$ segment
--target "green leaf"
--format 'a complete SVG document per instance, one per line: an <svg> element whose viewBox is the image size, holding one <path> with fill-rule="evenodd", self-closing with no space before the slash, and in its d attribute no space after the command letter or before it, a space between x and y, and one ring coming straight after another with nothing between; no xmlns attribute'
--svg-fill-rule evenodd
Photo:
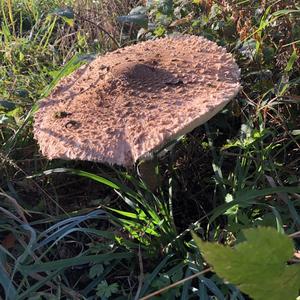
<svg viewBox="0 0 300 300"><path fill-rule="evenodd" d="M118 293L119 287L120 286L116 283L115 283L108 285L107 281L102 281L97 287L97 296L104 297L104 298L108 298L112 296L112 294Z"/></svg>
<svg viewBox="0 0 300 300"><path fill-rule="evenodd" d="M208 263L212 265L215 272L221 277L238 286L242 291L250 296L255 300L261 300L270 299L274 300L289 299L295 299L298 295L300 287L300 266L296 265L288 266L287 262L293 255L294 249L292 240L287 236L278 232L274 229L270 227L261 227L254 229L248 229L243 231L245 241L241 242L234 248L226 247L220 244L204 242L193 233L193 237L202 254Z"/></svg>
<svg viewBox="0 0 300 300"><path fill-rule="evenodd" d="M3 288L5 293L6 299L13 300L11 299L16 299L17 292L6 271L4 265L3 267L1 260L1 256L0 259L0 287L2 287Z"/></svg>
<svg viewBox="0 0 300 300"><path fill-rule="evenodd" d="M296 49L295 49L290 57L288 62L285 68L285 72L290 72L292 70L295 63L298 60L299 56L298 57L297 53Z"/></svg>
<svg viewBox="0 0 300 300"><path fill-rule="evenodd" d="M0 100L0 109L4 109L6 111L10 111L16 108L16 104L10 101L4 100Z"/></svg>
<svg viewBox="0 0 300 300"><path fill-rule="evenodd" d="M132 23L140 26L144 28L146 28L148 24L148 19L147 15L141 14L136 14L134 15L120 16L117 18L120 23Z"/></svg>
<svg viewBox="0 0 300 300"><path fill-rule="evenodd" d="M74 19L74 11L70 8L60 8L56 9L53 13L55 15L63 18Z"/></svg>
<svg viewBox="0 0 300 300"><path fill-rule="evenodd" d="M100 276L104 271L104 269L103 264L97 264L93 266L92 266L89 272L89 277L92 278Z"/></svg>
<svg viewBox="0 0 300 300"><path fill-rule="evenodd" d="M128 15L124 16L120 16L117 18L120 23L132 23L140 26L144 28L147 28L148 23L147 8L143 6L138 6L134 8L133 8Z"/></svg>
<svg viewBox="0 0 300 300"><path fill-rule="evenodd" d="M27 178L32 178L37 177L43 175L50 175L56 173L65 173L82 176L93 180L97 182L101 183L110 187L114 189L120 189L119 185L103 177L96 175L95 174L79 170L66 168L57 168L53 169L50 169L38 174L32 175L34 176L30 176Z"/></svg>
<svg viewBox="0 0 300 300"><path fill-rule="evenodd" d="M173 0L159 0L157 4L157 10L161 13L167 15L168 15L172 14L173 10Z"/></svg>

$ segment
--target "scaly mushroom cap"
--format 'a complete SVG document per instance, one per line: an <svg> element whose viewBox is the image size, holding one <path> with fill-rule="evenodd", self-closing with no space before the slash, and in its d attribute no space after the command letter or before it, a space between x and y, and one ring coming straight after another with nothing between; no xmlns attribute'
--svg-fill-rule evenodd
<svg viewBox="0 0 300 300"><path fill-rule="evenodd" d="M239 81L240 71L231 54L227 53L225 49L202 37L185 35L148 41L120 49L99 57L87 65L83 66L60 82L51 95L39 102L39 109L35 115L34 133L43 154L50 159L57 158L94 161L129 166L150 152L160 148L169 141L188 132L207 121L225 106L239 91L240 87Z"/></svg>

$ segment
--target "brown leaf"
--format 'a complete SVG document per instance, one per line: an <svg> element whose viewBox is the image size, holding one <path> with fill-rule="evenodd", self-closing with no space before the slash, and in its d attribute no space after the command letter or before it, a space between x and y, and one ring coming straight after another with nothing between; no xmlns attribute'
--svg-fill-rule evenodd
<svg viewBox="0 0 300 300"><path fill-rule="evenodd" d="M14 248L15 246L16 239L14 235L11 233L9 233L9 234L5 236L5 237L1 243L4 248L8 250Z"/></svg>

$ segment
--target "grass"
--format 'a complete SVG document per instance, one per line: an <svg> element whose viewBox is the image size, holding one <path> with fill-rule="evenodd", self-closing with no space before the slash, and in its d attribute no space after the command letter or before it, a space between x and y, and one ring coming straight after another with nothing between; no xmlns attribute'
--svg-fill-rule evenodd
<svg viewBox="0 0 300 300"><path fill-rule="evenodd" d="M70 1L0 0L0 141L1 184L0 225L0 299L138 299L167 286L171 287L161 296L155 294L154 299L248 299L237 288L217 277L211 270L201 274L207 267L190 235L192 229L205 239L233 245L243 229L262 225L275 227L280 232L291 234L300 231L299 138L300 65L299 61L300 19L299 6L293 1L270 1L266 4L253 2L219 1L163 1L149 5L134 17L128 14L133 7L142 5L142 1ZM40 155L32 134L32 117L37 100L48 95L59 80L96 55L136 42L137 35L140 40L170 34L175 31L205 36L226 47L235 57L241 69L243 90L224 110L206 124L183 137L159 159L158 166L162 178L160 187L154 192L150 191L135 171L129 172L99 164L63 160L48 161ZM299 240L295 239L295 248L300 249Z"/></svg>

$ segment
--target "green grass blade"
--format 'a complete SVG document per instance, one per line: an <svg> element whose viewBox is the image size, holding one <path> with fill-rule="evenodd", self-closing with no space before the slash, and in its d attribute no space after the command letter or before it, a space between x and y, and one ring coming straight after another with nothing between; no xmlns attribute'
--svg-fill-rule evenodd
<svg viewBox="0 0 300 300"><path fill-rule="evenodd" d="M60 271L59 270L51 273L47 276L33 285L29 287L26 291L22 293L16 298L15 299L19 300L28 299L31 294L38 291L41 287L43 287L46 283L51 282L52 279L58 275Z"/></svg>
<svg viewBox="0 0 300 300"><path fill-rule="evenodd" d="M73 56L57 74L50 84L47 86L41 94L41 98L46 97L47 97L60 80L71 73L77 69L85 63L89 61L92 57L87 55L81 55L77 54Z"/></svg>
<svg viewBox="0 0 300 300"><path fill-rule="evenodd" d="M77 226L81 223L88 220L98 218L102 218L100 217L106 216L104 211L100 210L96 210L86 215L73 217L61 221L52 226L41 234L39 238L40 240L43 236L47 237L41 241L36 243L34 250L35 250L46 245L51 242L55 243L64 237L68 235L73 232L78 230Z"/></svg>
<svg viewBox="0 0 300 300"><path fill-rule="evenodd" d="M191 281L189 280L185 282L182 287L181 298L179 299L183 300L188 299L189 290L191 286ZM192 273L192 270L189 268L188 268L185 273L185 274L184 278L188 278Z"/></svg>
<svg viewBox="0 0 300 300"><path fill-rule="evenodd" d="M228 203L224 204L220 206L215 209L212 216L209 221L210 224L223 214L229 209L235 205L239 205L243 207L249 207L250 205L257 204L264 204L264 203L256 201L253 199L260 197L264 197L272 194L279 193L299 193L300 191L300 187L271 187L273 188L268 188L260 190L255 190L241 191L237 192L234 200Z"/></svg>
<svg viewBox="0 0 300 300"><path fill-rule="evenodd" d="M95 263L93 264L108 262L114 260L128 259L132 258L133 254L128 252L122 252L118 253L111 253L95 255L83 256L79 256L71 258L42 263L37 263L30 265L20 265L18 270L24 274L30 274L38 272L46 272L56 270L62 270L67 268L81 265L86 264Z"/></svg>
<svg viewBox="0 0 300 300"><path fill-rule="evenodd" d="M259 190L253 190L241 191L237 192L235 198L240 200L239 201L247 202L246 201L259 197L262 197L273 194L278 193L299 193L300 191L300 187L298 186L294 186L296 187L275 187L267 188Z"/></svg>
<svg viewBox="0 0 300 300"><path fill-rule="evenodd" d="M3 288L5 293L6 299L11 300L15 300L17 295L17 292L14 286L6 272L4 266L3 267L1 260L0 263L0 286L1 284Z"/></svg>
<svg viewBox="0 0 300 300"><path fill-rule="evenodd" d="M115 189L119 190L120 188L121 187L117 184L103 177L96 175L95 174L79 170L66 168L57 168L53 169L47 170L41 173L30 176L28 177L31 178L32 178L44 175L51 175L57 173L66 173L70 174L77 175L91 179L95 181L103 184Z"/></svg>
<svg viewBox="0 0 300 300"><path fill-rule="evenodd" d="M153 271L150 275L146 282L144 284L142 288L140 293L140 297L144 296L154 279L158 276L159 272L163 269L169 260L173 255L170 254L165 257Z"/></svg>

